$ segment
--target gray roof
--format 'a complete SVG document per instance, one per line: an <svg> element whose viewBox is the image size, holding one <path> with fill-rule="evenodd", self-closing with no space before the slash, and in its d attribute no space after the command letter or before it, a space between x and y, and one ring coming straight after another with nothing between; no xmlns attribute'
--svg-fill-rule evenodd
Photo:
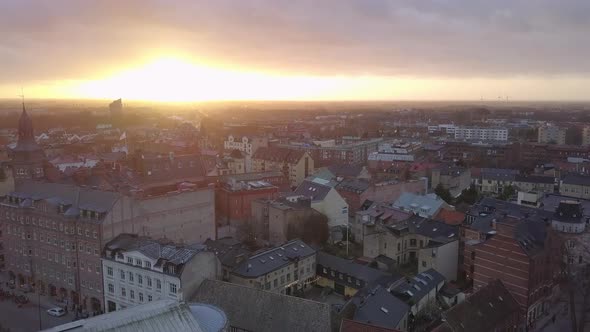
<svg viewBox="0 0 590 332"><path fill-rule="evenodd" d="M360 264L353 261L349 260L320 251L318 251L316 263L318 268L318 274L323 275L326 277L332 278L338 278L338 275L331 277L328 272L328 276L325 276L320 268L324 267L337 272L344 274L345 277L338 282L340 282L348 285L347 276L350 276L356 279L363 281L365 284L370 283L380 278L390 276L388 273L372 268L366 265ZM356 285L350 285L351 287L358 288Z"/></svg>
<svg viewBox="0 0 590 332"><path fill-rule="evenodd" d="M393 204L394 207L401 208L405 210L412 211L416 213L421 213L426 215L431 216L435 215L445 203L440 197L433 193L424 195L420 195L408 192L404 192Z"/></svg>
<svg viewBox="0 0 590 332"><path fill-rule="evenodd" d="M419 234L424 236L439 243L446 243L454 241L458 239L459 231L459 227L456 225L450 225L443 222L417 216L412 216L411 218L395 224L387 226L387 229L394 232L406 232L414 234Z"/></svg>
<svg viewBox="0 0 590 332"><path fill-rule="evenodd" d="M56 206L60 204L75 205L78 201L78 208L97 212L101 213L105 213L110 211L118 200L122 197L119 193L113 192L90 189L66 184L37 182L35 181L29 181L19 185L14 192L10 193L9 196L21 198L28 198L34 201L44 200L51 204ZM71 217L76 211L72 210L66 210Z"/></svg>
<svg viewBox="0 0 590 332"><path fill-rule="evenodd" d="M408 301L412 300L413 303L417 303L427 294L432 290L438 287L440 283L446 281L445 277L432 268L421 273L410 279L407 279L407 282L398 285L392 289L392 293L394 293L402 299Z"/></svg>
<svg viewBox="0 0 590 332"><path fill-rule="evenodd" d="M389 328L397 328L398 325L409 312L410 307L407 304L390 293L383 287L378 285L369 292L360 302L354 314L354 320L357 321L369 323L378 326Z"/></svg>
<svg viewBox="0 0 590 332"><path fill-rule="evenodd" d="M315 254L315 250L300 240L296 239L279 246L256 254L244 261L233 270L232 273L246 278L255 278L261 276L290 264L292 261L305 258Z"/></svg>
<svg viewBox="0 0 590 332"><path fill-rule="evenodd" d="M590 176L586 176L577 174L568 174L563 178L562 183L567 184L575 185L590 186Z"/></svg>
<svg viewBox="0 0 590 332"><path fill-rule="evenodd" d="M487 197L483 199L471 208L468 213L474 220L467 225L481 233L495 234L496 232L493 227L494 221L498 223L509 223L515 225L514 237L519 243L524 252L529 255L533 255L543 249L546 236L546 225L552 218L554 213L546 210L524 206Z"/></svg>
<svg viewBox="0 0 590 332"><path fill-rule="evenodd" d="M525 175L516 175L515 177L515 181L518 182L532 183L545 184L551 184L555 183L555 179L553 177L549 176L545 176Z"/></svg>
<svg viewBox="0 0 590 332"><path fill-rule="evenodd" d="M135 306L122 310L68 323L46 330L50 332L65 331L100 331L135 332L139 331L146 332L156 331L185 332L209 332L203 328L197 317L191 313L190 307L186 304L171 300L159 300Z"/></svg>
<svg viewBox="0 0 590 332"><path fill-rule="evenodd" d="M243 257L244 259L248 257L251 252L240 242L230 237L228 238L223 238L216 240L212 240L210 239L206 240L204 244L206 245L208 250L213 252L218 258L224 266L231 268L235 267L239 258Z"/></svg>
<svg viewBox="0 0 590 332"><path fill-rule="evenodd" d="M519 172L518 170L509 169L489 168L481 168L481 176L483 179L498 180L509 181L513 181Z"/></svg>
<svg viewBox="0 0 590 332"><path fill-rule="evenodd" d="M297 188L295 191L295 195L301 195L306 197L310 197L314 201L320 201L324 200L332 188L331 187L314 182L308 180L304 180Z"/></svg>
<svg viewBox="0 0 590 332"><path fill-rule="evenodd" d="M178 246L171 244L164 244L147 237L140 237L135 234L120 234L105 245L105 250L112 252L113 258L116 253L123 252L137 251L150 258L158 261L157 265L168 263L179 265L187 263L191 259L198 253L207 248L203 245Z"/></svg>
<svg viewBox="0 0 590 332"><path fill-rule="evenodd" d="M214 280L206 279L192 296L191 300L197 302L211 304L223 310L229 319L230 326L248 331L267 332L273 332L277 331L288 332L294 331L326 332L330 331L330 305L291 296L283 295L245 286Z"/></svg>
<svg viewBox="0 0 590 332"><path fill-rule="evenodd" d="M521 220L527 219L528 220L547 221L551 219L553 212L547 211L540 209L525 206L514 203L504 201L489 197L486 197L471 207L468 212L469 217L470 215L474 220L471 222L470 227L477 230L482 233L488 233L493 231L492 224L493 220L499 221L507 217L510 217Z"/></svg>
<svg viewBox="0 0 590 332"><path fill-rule="evenodd" d="M472 295L466 298L464 302L454 306L442 314L446 321L451 326L453 331L460 332L478 331L483 332L492 331L496 331L498 327L509 321L516 313L517 316L520 309L519 303L513 297L500 280L494 280L485 286Z"/></svg>
<svg viewBox="0 0 590 332"><path fill-rule="evenodd" d="M337 190L350 191L348 192L360 193L358 194L365 192L371 185L372 184L368 181L363 179L344 179L344 180L337 184L336 187Z"/></svg>
<svg viewBox="0 0 590 332"><path fill-rule="evenodd" d="M586 218L590 218L590 200L569 197L556 194L546 194L540 198L541 208L547 211L554 212L562 201L569 200L575 201L580 203L582 208L582 213Z"/></svg>

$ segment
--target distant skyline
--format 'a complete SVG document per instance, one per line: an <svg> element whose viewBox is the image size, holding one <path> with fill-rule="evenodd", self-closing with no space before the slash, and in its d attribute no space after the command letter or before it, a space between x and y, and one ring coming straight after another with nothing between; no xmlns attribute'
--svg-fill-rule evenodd
<svg viewBox="0 0 590 332"><path fill-rule="evenodd" d="M587 41L590 28L590 1L460 0L407 1L369 0L260 0L242 1L158 0L94 1L56 0L5 0L0 2L0 98L16 98L23 86L28 98L87 98L170 101L229 100L481 100L565 100L590 100L590 45Z"/></svg>

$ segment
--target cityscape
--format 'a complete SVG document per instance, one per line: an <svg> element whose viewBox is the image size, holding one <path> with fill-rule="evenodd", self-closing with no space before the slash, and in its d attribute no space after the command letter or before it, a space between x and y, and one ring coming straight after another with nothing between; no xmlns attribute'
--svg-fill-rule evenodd
<svg viewBox="0 0 590 332"><path fill-rule="evenodd" d="M587 34L590 6L583 2L383 1L188 1L7 1L0 2L0 183L0 332L58 331L335 332L541 332L590 331L590 87Z"/></svg>

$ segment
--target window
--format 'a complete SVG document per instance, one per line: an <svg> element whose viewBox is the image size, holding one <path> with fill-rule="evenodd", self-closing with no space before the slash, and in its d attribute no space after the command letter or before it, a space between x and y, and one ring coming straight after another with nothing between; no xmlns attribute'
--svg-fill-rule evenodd
<svg viewBox="0 0 590 332"><path fill-rule="evenodd" d="M133 264L133 258L129 257L127 257L127 263L129 264Z"/></svg>
<svg viewBox="0 0 590 332"><path fill-rule="evenodd" d="M113 275L113 268L111 267L107 267L107 275L112 277Z"/></svg>
<svg viewBox="0 0 590 332"><path fill-rule="evenodd" d="M274 279L273 284L273 285L275 288L278 287L278 279Z"/></svg>
<svg viewBox="0 0 590 332"><path fill-rule="evenodd" d="M170 293L175 294L177 293L177 285L173 283L170 283Z"/></svg>
<svg viewBox="0 0 590 332"><path fill-rule="evenodd" d="M151 268L151 262L147 261L144 262L144 267L147 268Z"/></svg>
<svg viewBox="0 0 590 332"><path fill-rule="evenodd" d="M143 284L143 276L139 274L138 273L137 278L138 284L141 285Z"/></svg>
<svg viewBox="0 0 590 332"><path fill-rule="evenodd" d="M410 246L415 247L417 243L416 239L410 239Z"/></svg>
<svg viewBox="0 0 590 332"><path fill-rule="evenodd" d="M422 267L426 267L427 265L426 261L422 261Z"/></svg>
<svg viewBox="0 0 590 332"><path fill-rule="evenodd" d="M146 277L147 288L148 287L150 287L151 289L152 285L152 279L150 277Z"/></svg>
<svg viewBox="0 0 590 332"><path fill-rule="evenodd" d="M109 293L114 293L114 285L109 283L108 285L108 289Z"/></svg>
<svg viewBox="0 0 590 332"><path fill-rule="evenodd" d="M148 295L148 302L151 302L153 298L152 299L152 295Z"/></svg>
<svg viewBox="0 0 590 332"><path fill-rule="evenodd" d="M135 264L141 266L142 265L142 261L141 260L136 258L135 260Z"/></svg>
<svg viewBox="0 0 590 332"><path fill-rule="evenodd" d="M401 243L398 243L397 246L397 250L400 251L401 249Z"/></svg>
<svg viewBox="0 0 590 332"><path fill-rule="evenodd" d="M142 302L144 301L144 298L143 293L140 292L138 295L139 295L139 301Z"/></svg>
<svg viewBox="0 0 590 332"><path fill-rule="evenodd" d="M130 298L133 299L135 298L135 295L134 290L130 290Z"/></svg>
<svg viewBox="0 0 590 332"><path fill-rule="evenodd" d="M125 288L121 288L121 296L126 297L126 289Z"/></svg>
<svg viewBox="0 0 590 332"><path fill-rule="evenodd" d="M125 280L125 272L124 270L120 270L120 278L121 280Z"/></svg>
<svg viewBox="0 0 590 332"><path fill-rule="evenodd" d="M270 282L266 282L265 286L265 290L270 290Z"/></svg>
<svg viewBox="0 0 590 332"><path fill-rule="evenodd" d="M129 282L134 282L134 276L132 272L130 272L128 273L129 277Z"/></svg>
<svg viewBox="0 0 590 332"><path fill-rule="evenodd" d="M157 279L156 280L156 287L158 290L161 289L161 280Z"/></svg>
<svg viewBox="0 0 590 332"><path fill-rule="evenodd" d="M291 275L289 272L287 275L287 282L290 282L291 280Z"/></svg>

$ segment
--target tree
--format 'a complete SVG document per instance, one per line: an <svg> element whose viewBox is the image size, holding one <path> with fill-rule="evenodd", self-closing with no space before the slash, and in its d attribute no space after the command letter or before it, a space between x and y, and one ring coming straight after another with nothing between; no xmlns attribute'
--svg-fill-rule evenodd
<svg viewBox="0 0 590 332"><path fill-rule="evenodd" d="M471 205L475 204L479 199L479 193L475 186L471 185L469 188L465 189L461 192L461 194L457 199L457 203L465 203Z"/></svg>
<svg viewBox="0 0 590 332"><path fill-rule="evenodd" d="M446 189L440 182L436 187L434 191L436 195L437 195L447 203L450 204L452 204L453 200L453 198L448 189Z"/></svg>
<svg viewBox="0 0 590 332"><path fill-rule="evenodd" d="M327 242L330 234L328 223L328 218L324 215L320 213L313 213L313 214L304 219L303 222L289 223L287 229L287 239L290 240L298 238L309 244L323 245Z"/></svg>
<svg viewBox="0 0 590 332"><path fill-rule="evenodd" d="M515 189L512 185L507 185L509 186L504 187L502 193L499 194L497 198L501 200L507 201L508 200L516 194L516 190Z"/></svg>

